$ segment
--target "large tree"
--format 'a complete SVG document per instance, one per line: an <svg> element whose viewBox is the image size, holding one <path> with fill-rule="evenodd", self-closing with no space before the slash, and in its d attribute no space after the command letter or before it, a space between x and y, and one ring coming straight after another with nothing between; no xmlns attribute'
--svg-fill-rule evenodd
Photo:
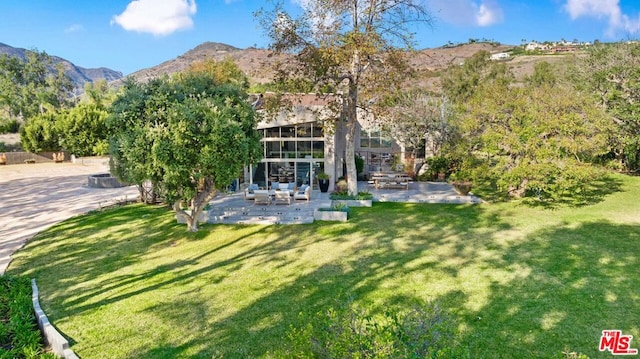
<svg viewBox="0 0 640 359"><path fill-rule="evenodd" d="M618 43L616 44L600 44L592 47L587 56L580 59L572 72L575 83L579 88L595 94L599 102L615 120L620 134L617 138L612 138L611 149L624 164L628 170L635 171L640 170L640 44L634 43Z"/></svg>
<svg viewBox="0 0 640 359"><path fill-rule="evenodd" d="M272 9L260 11L257 15L271 40L270 48L277 53L293 53L296 60L278 68L276 80L282 83L300 83L292 78L312 83L318 92L332 95L336 100L333 105L338 112L336 118L345 121L344 137L346 141L345 158L348 181L348 191L351 195L357 192L357 171L355 161L355 137L359 114L379 118L389 118L378 114L384 111L385 98L397 92L409 71L406 51L413 46L413 32L419 22L430 24L432 18L418 0L340 0L332 1L313 0L304 2L298 16L294 17L284 9L282 3L275 3Z"/></svg>
<svg viewBox="0 0 640 359"><path fill-rule="evenodd" d="M241 173L244 165L258 161L260 153L260 137L255 129L256 114L247 100L245 89L232 83L220 83L198 71L177 76L173 79L157 79L145 84L130 82L125 85L123 93L112 105L109 126L113 133L111 151L113 172L123 180L142 186L144 181L151 180L162 197L180 214L187 218L187 226L190 231L197 231L197 221L203 209L219 190L224 189Z"/></svg>
<svg viewBox="0 0 640 359"><path fill-rule="evenodd" d="M443 146L452 140L454 129L451 125L452 110L445 96L438 96L419 89L414 89L401 94L393 101L394 105L390 113L393 119L388 125L394 138L412 152L414 157L420 152L424 151L424 158L439 155Z"/></svg>
<svg viewBox="0 0 640 359"><path fill-rule="evenodd" d="M597 157L608 151L608 141L612 128L612 122L592 98L568 85L555 83L549 75L547 66L539 66L530 80L518 86L511 85L507 80L510 76L490 76L475 84L470 92L466 86L453 86L458 89L465 88L464 102L459 103L457 120L461 136L456 148L462 156L458 170L466 176L475 169L477 174L488 175L511 196L520 197L531 194L555 198L565 196L568 191L579 190L588 185L589 181L599 177L600 171L591 165ZM488 63L476 69L485 74L496 73Z"/></svg>
<svg viewBox="0 0 640 359"><path fill-rule="evenodd" d="M73 88L71 81L65 73L61 63L53 67L51 57L44 52L28 51L24 60L14 56L0 55L0 111L4 112L6 117L23 120L44 112L48 109L68 108L71 103L71 92Z"/></svg>

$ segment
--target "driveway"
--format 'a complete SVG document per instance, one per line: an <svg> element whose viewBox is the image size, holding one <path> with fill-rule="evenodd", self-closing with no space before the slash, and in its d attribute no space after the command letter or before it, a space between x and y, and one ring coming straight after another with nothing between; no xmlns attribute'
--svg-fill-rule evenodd
<svg viewBox="0 0 640 359"><path fill-rule="evenodd" d="M11 255L36 234L63 220L124 200L130 200L139 196L135 186L111 189L93 188L88 187L87 175L108 172L108 165L99 163L78 164L68 163L44 163L42 164L25 164L0 166L0 275L4 273L11 260Z"/></svg>

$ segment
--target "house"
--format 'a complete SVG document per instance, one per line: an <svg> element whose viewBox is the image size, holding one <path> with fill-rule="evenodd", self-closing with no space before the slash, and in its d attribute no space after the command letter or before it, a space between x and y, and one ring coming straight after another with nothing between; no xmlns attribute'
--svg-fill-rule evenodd
<svg viewBox="0 0 640 359"><path fill-rule="evenodd" d="M256 183L262 187L268 187L273 182L294 182L298 185L307 184L317 187L316 175L321 172L331 175L331 190L336 179L346 174L345 155L345 122L335 119L341 115L330 109L336 105L335 97L328 95L306 94L296 94L294 95L285 95L284 100L290 104L288 110L282 110L275 114L266 115L266 109L258 107L258 111L263 113L263 120L256 126L262 137L263 160L246 168L243 179L244 183ZM402 152L402 147L371 121L362 116L358 120L355 142L355 152L365 160L365 172L391 168L395 158L390 154Z"/></svg>
<svg viewBox="0 0 640 359"><path fill-rule="evenodd" d="M505 60L510 58L510 54L505 52L501 52L499 53L491 54L490 59L492 61Z"/></svg>

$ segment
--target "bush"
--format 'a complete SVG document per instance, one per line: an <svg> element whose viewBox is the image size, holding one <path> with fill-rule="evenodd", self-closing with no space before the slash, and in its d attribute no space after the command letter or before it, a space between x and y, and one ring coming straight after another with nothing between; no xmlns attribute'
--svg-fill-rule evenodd
<svg viewBox="0 0 640 359"><path fill-rule="evenodd" d="M329 197L333 200L372 200L373 198L373 194L367 191L361 191L356 195L349 195L348 191L344 190L339 190L331 193Z"/></svg>
<svg viewBox="0 0 640 359"><path fill-rule="evenodd" d="M291 327L288 333L288 342L285 348L274 353L275 358L311 358L432 358L471 357L458 345L455 326L445 313L435 304L424 304L405 310L389 310L380 315L375 316L355 306L350 302L319 312L310 318L300 313L300 321L305 324L298 327Z"/></svg>
<svg viewBox="0 0 640 359"><path fill-rule="evenodd" d="M0 119L0 134L13 133L18 133L20 129L20 125L18 121L14 119Z"/></svg>
<svg viewBox="0 0 640 359"><path fill-rule="evenodd" d="M38 327L32 305L31 296L31 286L30 282L27 278L6 276L0 276L0 347L2 350L0 357L5 358L56 358L52 353L44 353L44 348L41 333Z"/></svg>

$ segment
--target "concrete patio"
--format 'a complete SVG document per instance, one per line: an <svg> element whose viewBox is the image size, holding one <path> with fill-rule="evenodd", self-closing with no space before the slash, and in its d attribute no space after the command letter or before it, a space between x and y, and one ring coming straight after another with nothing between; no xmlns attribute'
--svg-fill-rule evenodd
<svg viewBox="0 0 640 359"><path fill-rule="evenodd" d="M329 193L322 193L318 190L313 190L310 201L294 201L289 205L255 205L252 200L245 200L242 192L227 194L220 194L211 201L211 209L208 213L207 223L243 224L293 224L312 223L314 210L325 207L331 207L332 202L329 198ZM359 191L367 191L373 194L373 202L394 202L431 204L440 203L474 204L481 203L481 199L472 194L465 196L458 195L449 183L439 182L415 182L410 184L408 189L376 189L373 185L366 182L358 182Z"/></svg>

